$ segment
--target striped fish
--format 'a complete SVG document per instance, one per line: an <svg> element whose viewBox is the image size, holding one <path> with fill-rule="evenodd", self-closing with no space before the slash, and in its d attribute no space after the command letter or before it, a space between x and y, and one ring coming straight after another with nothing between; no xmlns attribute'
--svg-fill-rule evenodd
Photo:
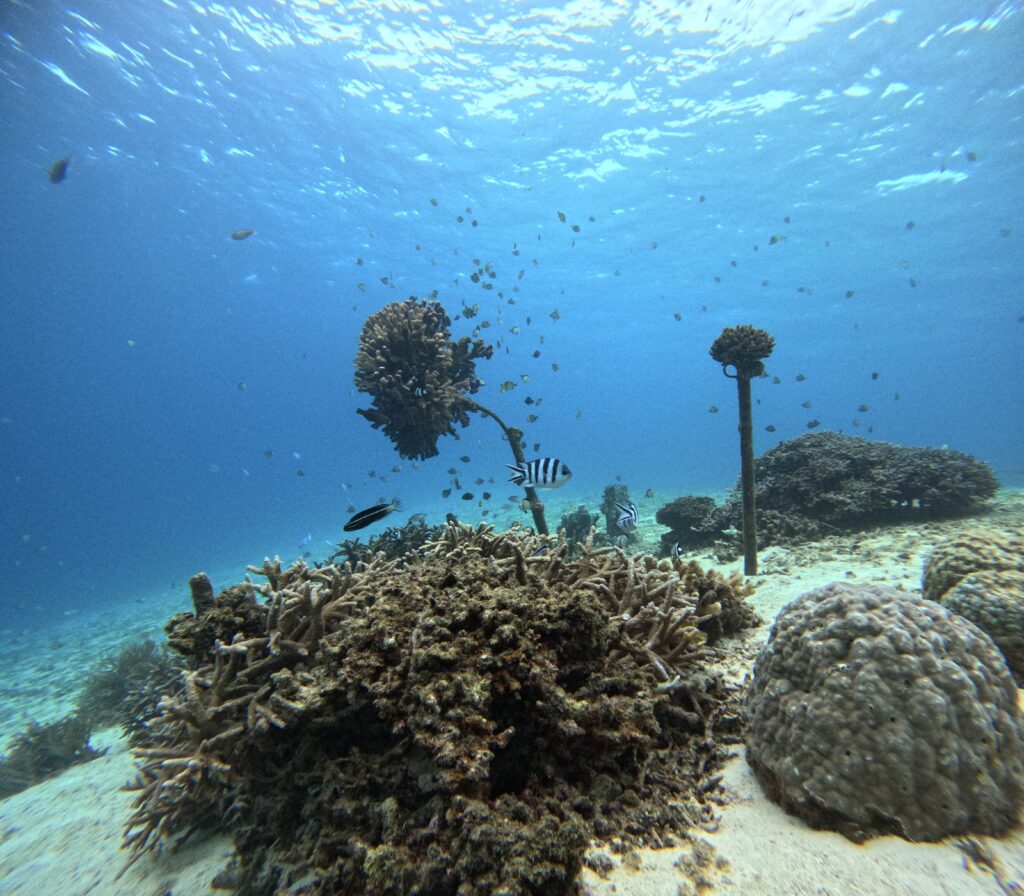
<svg viewBox="0 0 1024 896"><path fill-rule="evenodd" d="M571 471L558 458L536 458L521 465L505 465L514 472L509 481L528 488L554 488L563 485L572 475Z"/></svg>
<svg viewBox="0 0 1024 896"><path fill-rule="evenodd" d="M619 511L619 515L616 522L619 529L628 534L635 532L638 527L638 513L635 505L631 500L624 503L616 503L616 507Z"/></svg>
<svg viewBox="0 0 1024 896"><path fill-rule="evenodd" d="M356 531L382 519L394 511L400 509L400 504L397 498L389 503L382 503L374 505L353 515L343 527L346 532Z"/></svg>

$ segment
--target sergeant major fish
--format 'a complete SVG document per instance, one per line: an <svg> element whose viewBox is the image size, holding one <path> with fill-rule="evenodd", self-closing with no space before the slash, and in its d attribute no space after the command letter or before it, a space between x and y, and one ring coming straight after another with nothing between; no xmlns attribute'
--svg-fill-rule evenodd
<svg viewBox="0 0 1024 896"><path fill-rule="evenodd" d="M572 474L568 467L556 458L547 457L532 460L520 465L505 465L514 472L508 481L527 488L555 488L561 486L571 478Z"/></svg>
<svg viewBox="0 0 1024 896"><path fill-rule="evenodd" d="M616 502L616 508L620 512L616 522L619 529L628 534L635 532L638 527L638 513L635 505L631 500L624 503Z"/></svg>

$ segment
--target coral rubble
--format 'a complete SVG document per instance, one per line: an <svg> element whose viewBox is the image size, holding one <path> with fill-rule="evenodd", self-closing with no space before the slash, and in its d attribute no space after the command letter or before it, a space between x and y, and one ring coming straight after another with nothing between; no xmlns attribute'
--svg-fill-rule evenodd
<svg viewBox="0 0 1024 896"><path fill-rule="evenodd" d="M378 555L364 564L315 568L264 563L267 585L246 583L222 593L205 617L181 614L168 624L169 639L188 664L183 690L163 702L153 746L141 749L136 801L125 837L135 856L175 841L201 825L219 823L235 836L239 893L374 894L569 893L589 840L660 844L701 816L725 742L736 731L735 695L720 678L700 671L707 641L751 623L744 582L688 564L584 544L581 556L571 559L567 540L449 524L440 538L404 564Z"/></svg>
<svg viewBox="0 0 1024 896"><path fill-rule="evenodd" d="M882 833L895 833L912 840L934 840L961 833L1000 835L1016 822L1024 795L1024 730L1014 682L998 650L983 632L931 601L882 585L834 583L804 594L784 608L773 625L769 640L756 660L747 700L749 761L769 796L814 826L836 829L856 840Z"/></svg>

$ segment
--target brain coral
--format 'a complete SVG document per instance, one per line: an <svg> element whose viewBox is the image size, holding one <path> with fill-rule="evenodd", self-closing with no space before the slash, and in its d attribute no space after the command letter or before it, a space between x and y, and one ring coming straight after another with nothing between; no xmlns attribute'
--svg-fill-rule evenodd
<svg viewBox="0 0 1024 896"><path fill-rule="evenodd" d="M1024 570L982 570L964 578L942 597L941 604L949 610L971 621L988 634L999 648L1019 684L1024 682Z"/></svg>
<svg viewBox="0 0 1024 896"><path fill-rule="evenodd" d="M1024 573L1024 539L1019 534L994 532L979 529L966 531L940 542L934 547L925 564L922 586L925 597L938 600L958 582L967 575L983 570L1014 570Z"/></svg>
<svg viewBox="0 0 1024 896"><path fill-rule="evenodd" d="M1024 792L1024 733L1014 683L998 650L980 630L933 602L881 585L833 583L805 594L784 608L774 623L769 640L756 661L748 699L748 759L769 796L816 827L834 828L857 840L880 833L896 833L912 840L934 840L956 833L1000 834L1015 822Z"/></svg>

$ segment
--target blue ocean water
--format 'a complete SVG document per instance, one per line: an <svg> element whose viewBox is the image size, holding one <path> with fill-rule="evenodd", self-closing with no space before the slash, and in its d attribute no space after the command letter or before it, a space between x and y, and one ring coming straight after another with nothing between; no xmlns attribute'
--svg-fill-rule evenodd
<svg viewBox="0 0 1024 896"><path fill-rule="evenodd" d="M0 268L4 324L0 329L0 543L7 571L0 603L19 626L77 610L124 606L153 593L185 594L187 576L205 567L228 583L266 554L295 557L305 536L324 554L353 509L400 495L405 511L481 520L481 508L459 494L492 490L494 514L512 507L504 464L512 459L493 422L480 417L416 468L354 412L370 403L353 389L353 360L364 319L387 303L434 291L452 316L477 303L479 316L452 322L456 338L487 322L479 336L501 345L478 369L486 384L476 397L574 470L558 501L590 500L619 475L637 496L650 487L661 497L729 488L738 474L735 389L707 352L721 328L749 322L776 336L767 379L754 381L757 453L807 431L808 424L910 445L950 445L989 462L1005 484L1024 483L1024 401L1019 378L1024 322L1020 275L1024 263L1024 19L1019 2L776 0L673 2L274 2L228 3L11 0L0 7ZM66 179L50 183L50 166L70 155ZM443 499L454 463L464 488ZM470 274L488 263L497 276L476 284Z"/></svg>

